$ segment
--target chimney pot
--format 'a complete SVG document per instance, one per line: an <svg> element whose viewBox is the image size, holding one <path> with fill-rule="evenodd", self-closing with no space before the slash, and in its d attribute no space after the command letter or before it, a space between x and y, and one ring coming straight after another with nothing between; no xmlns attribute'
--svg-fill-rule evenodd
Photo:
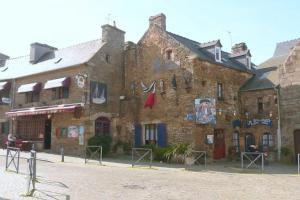
<svg viewBox="0 0 300 200"><path fill-rule="evenodd" d="M232 54L238 54L247 50L248 49L246 43L242 42L242 43L235 44L232 48Z"/></svg>

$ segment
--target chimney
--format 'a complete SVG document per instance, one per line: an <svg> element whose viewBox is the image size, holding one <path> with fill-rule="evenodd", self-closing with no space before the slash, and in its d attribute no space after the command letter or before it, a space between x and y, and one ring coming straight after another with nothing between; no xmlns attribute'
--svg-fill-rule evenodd
<svg viewBox="0 0 300 200"><path fill-rule="evenodd" d="M57 48L50 46L46 44L37 43L36 41L36 43L32 43L30 49L30 63L35 64L39 62L40 60L45 54L52 53L56 50L57 50Z"/></svg>
<svg viewBox="0 0 300 200"><path fill-rule="evenodd" d="M161 28L162 30L166 31L166 16L162 13L159 14L154 16L151 16L149 19L149 27L157 26Z"/></svg>
<svg viewBox="0 0 300 200"><path fill-rule="evenodd" d="M0 67L4 67L7 59L9 59L9 56L8 56L4 54L0 53Z"/></svg>
<svg viewBox="0 0 300 200"><path fill-rule="evenodd" d="M230 57L235 58L235 60L241 63L247 67L247 68L251 70L252 66L251 59L251 55L250 51L247 46L244 42L236 44L232 47L232 52L230 56Z"/></svg>
<svg viewBox="0 0 300 200"><path fill-rule="evenodd" d="M232 48L232 53L233 55L238 54L239 54L246 51L247 50L248 50L246 43L242 42L242 43L235 44Z"/></svg>
<svg viewBox="0 0 300 200"><path fill-rule="evenodd" d="M125 40L124 38L125 32L119 29L115 26L115 22L114 21L114 26L112 26L108 24L102 26L102 42L121 42L119 43L123 44Z"/></svg>

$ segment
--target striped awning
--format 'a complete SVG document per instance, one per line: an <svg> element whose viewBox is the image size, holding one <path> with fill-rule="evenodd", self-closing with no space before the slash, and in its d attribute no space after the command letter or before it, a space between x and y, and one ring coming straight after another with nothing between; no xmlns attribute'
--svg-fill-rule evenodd
<svg viewBox="0 0 300 200"><path fill-rule="evenodd" d="M11 84L11 82L6 82L8 81L4 82L0 82L0 92L3 91L5 91L10 90Z"/></svg>
<svg viewBox="0 0 300 200"><path fill-rule="evenodd" d="M4 114L8 117L10 117L27 116L36 115L50 114L68 112L74 112L76 108L81 108L85 104L81 103L75 103L73 104L64 104L48 106L36 107L24 108L18 109L14 109Z"/></svg>
<svg viewBox="0 0 300 200"><path fill-rule="evenodd" d="M70 77L62 77L64 78L60 78L47 81L44 86L44 89L49 89L61 87L69 87L70 83L70 79L71 81Z"/></svg>
<svg viewBox="0 0 300 200"><path fill-rule="evenodd" d="M19 93L34 92L39 92L41 89L41 83L37 82L34 83L26 84L20 86L17 91Z"/></svg>

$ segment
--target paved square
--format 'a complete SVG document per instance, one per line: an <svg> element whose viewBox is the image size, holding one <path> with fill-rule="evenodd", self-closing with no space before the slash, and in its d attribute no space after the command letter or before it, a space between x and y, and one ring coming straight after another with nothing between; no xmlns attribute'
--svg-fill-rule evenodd
<svg viewBox="0 0 300 200"><path fill-rule="evenodd" d="M182 199L209 199L213 200L236 199L256 200L263 199L300 199L300 176L296 175L296 166L282 166L266 167L267 174L253 173L240 173L239 165L231 167L228 162L225 166L222 164L211 164L207 166L207 170L196 171L186 171L182 168L174 165L169 168L156 166L152 169L142 168L132 168L126 161L118 160L105 160L104 166L97 165L97 162L84 165L84 159L65 157L66 163L59 163L59 156L40 153L37 158L43 157L51 162L37 161L37 174L38 178L37 189L33 197L25 198L20 195L25 192L27 167L25 160L21 159L20 174L4 171L5 165L5 157L0 157L0 199L85 199L105 200L118 199L163 199L177 200Z"/></svg>

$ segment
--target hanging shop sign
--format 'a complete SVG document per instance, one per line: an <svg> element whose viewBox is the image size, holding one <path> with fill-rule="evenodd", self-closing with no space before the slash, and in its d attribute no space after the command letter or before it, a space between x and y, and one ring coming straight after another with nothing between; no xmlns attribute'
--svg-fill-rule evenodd
<svg viewBox="0 0 300 200"><path fill-rule="evenodd" d="M238 119L233 121L232 120L232 125L235 129L237 127L241 128L242 126L242 121Z"/></svg>
<svg viewBox="0 0 300 200"><path fill-rule="evenodd" d="M215 99L213 98L199 98L195 99L195 107L196 119L196 123L201 124L216 124L216 108Z"/></svg>
<svg viewBox="0 0 300 200"><path fill-rule="evenodd" d="M246 127L248 128L252 126L259 125L263 125L272 126L272 120L267 118L268 119L254 119L247 121Z"/></svg>
<svg viewBox="0 0 300 200"><path fill-rule="evenodd" d="M80 88L84 88L85 86L85 84L87 76L86 74L79 74L74 78L76 78L77 86Z"/></svg>

